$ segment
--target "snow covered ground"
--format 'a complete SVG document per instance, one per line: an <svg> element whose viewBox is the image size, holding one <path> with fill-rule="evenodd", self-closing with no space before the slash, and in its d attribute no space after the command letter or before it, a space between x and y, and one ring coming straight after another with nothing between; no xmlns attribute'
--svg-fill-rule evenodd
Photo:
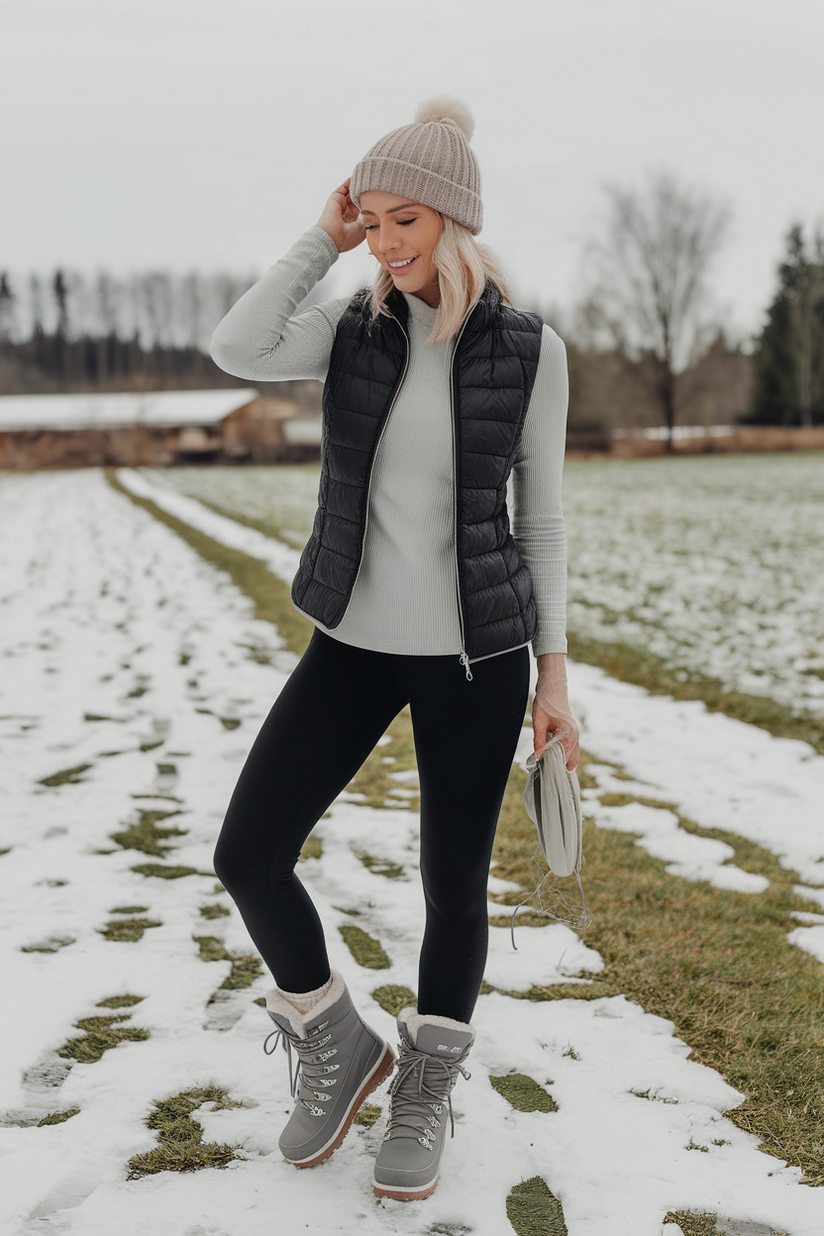
<svg viewBox="0 0 824 1236"><path fill-rule="evenodd" d="M570 629L583 636L626 643L660 656L667 665L715 677L728 687L824 715L824 456L812 454L710 456L680 459L570 462L565 470L564 501L570 532Z"/></svg>
<svg viewBox="0 0 824 1236"><path fill-rule="evenodd" d="M824 1227L824 1193L799 1185L799 1172L766 1155L722 1114L742 1099L718 1074L692 1061L669 1024L622 997L534 1004L493 993L478 1000L471 1080L455 1090L456 1138L447 1148L441 1183L431 1200L407 1205L372 1198L370 1164L384 1127L355 1128L329 1163L300 1174L280 1160L275 1141L289 1105L285 1061L260 1050L271 1023L254 1002L268 981L213 999L231 963L201 961L193 936L220 936L231 953L250 951L241 922L210 873L212 848L231 789L256 730L294 663L270 625L253 620L250 602L174 534L90 471L0 477L0 760L6 770L0 864L5 1049L0 1055L0 1231L12 1234L223 1236L350 1232L506 1236L505 1196L521 1179L541 1175L562 1202L570 1236L658 1236L669 1209L716 1212L799 1236L818 1236ZM743 832L786 858L811 884L824 885L824 837L819 799L824 761L805 747L614 681L593 667L573 666L572 691L588 749L618 764L701 824ZM369 809L343 797L319 827L325 851L301 867L327 925L333 965L344 971L363 1014L391 1040L393 1023L370 995L381 984L415 985L422 905L416 870L416 815L408 808ZM238 1143L245 1158L225 1169L127 1179L127 1160L156 1144L145 1122L152 1101L213 1081L245 1106L197 1113L208 1141ZM511 991L599 972L601 959L568 930L555 926L521 933L513 954L506 929L493 928L487 980ZM688 878L728 879L755 893L752 875L723 864L724 854L682 832L667 811L640 821L613 810L599 822L644 833L642 841ZM140 997L127 1024L150 1032L146 1040L121 1043L94 1063L74 1064L55 1055L79 1019L101 1013L97 1002L128 993ZM167 821L186 831L165 860L196 872L170 881L134 872L147 856L121 848L110 838L153 808L179 812ZM294 551L152 485L154 500L288 575ZM511 1071L525 1072L550 1089L559 1111L515 1112L486 1079ZM382 942L392 966L376 972L355 965L337 930L357 907L359 924ZM108 940L99 932L120 908L139 905L155 923L136 944ZM388 880L359 861L363 850L402 865L405 878ZM36 1127L43 1115L78 1108L80 1113L59 1125ZM203 918L202 906L230 909L226 917ZM121 479L143 490L147 478L124 472ZM792 933L821 933L816 923ZM789 802L796 827L785 827Z"/></svg>
<svg viewBox="0 0 824 1236"><path fill-rule="evenodd" d="M568 461L564 473L564 504L570 536L569 629L580 636L622 643L653 653L687 677L692 671L717 678L728 688L759 695L824 716L824 459L819 453L802 454L717 456L652 460ZM163 473L163 482L193 496L277 527L283 539L300 548L308 538L315 509L317 474L309 469L184 468Z"/></svg>

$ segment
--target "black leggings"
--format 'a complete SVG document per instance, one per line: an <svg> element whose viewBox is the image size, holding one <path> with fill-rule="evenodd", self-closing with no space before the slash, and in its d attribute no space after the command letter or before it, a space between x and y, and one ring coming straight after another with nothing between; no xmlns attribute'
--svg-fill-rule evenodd
<svg viewBox="0 0 824 1236"><path fill-rule="evenodd" d="M214 857L216 872L238 906L254 942L282 989L298 993L324 985L330 972L323 931L317 912L294 870L301 848L312 828L363 763L395 715L409 702L420 778L421 826L420 866L426 905L426 924L419 966L418 1011L470 1021L482 979L488 947L487 876L498 815L526 708L529 679L529 653L525 647L474 663L470 682L456 656L397 655L358 649L315 630L306 652L278 696L252 748L232 797Z"/></svg>

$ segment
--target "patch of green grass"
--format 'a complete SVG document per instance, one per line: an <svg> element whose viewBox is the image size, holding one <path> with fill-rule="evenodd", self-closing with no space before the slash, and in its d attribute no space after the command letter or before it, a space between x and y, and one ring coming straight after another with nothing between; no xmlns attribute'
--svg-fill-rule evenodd
<svg viewBox="0 0 824 1236"><path fill-rule="evenodd" d="M507 1100L514 1109L523 1112L537 1111L549 1113L558 1111L557 1104L543 1086L527 1075L519 1073L514 1073L502 1076L490 1076L489 1080L492 1087Z"/></svg>
<svg viewBox="0 0 824 1236"><path fill-rule="evenodd" d="M225 729L231 731L237 729L242 723L241 719L221 716L219 719Z"/></svg>
<svg viewBox="0 0 824 1236"><path fill-rule="evenodd" d="M525 991L511 991L494 987L484 982L479 994L483 995L497 992L513 999L537 1002L572 999L579 1000L593 1000L620 994L619 990L611 984L594 980L586 983L562 983L543 986L533 986ZM509 920L495 917L489 919L492 925L509 926ZM547 920L543 919L539 925L545 926Z"/></svg>
<svg viewBox="0 0 824 1236"><path fill-rule="evenodd" d="M379 1106L365 1103L354 1117L354 1124L367 1128L371 1128L377 1121L380 1117L383 1109Z"/></svg>
<svg viewBox="0 0 824 1236"><path fill-rule="evenodd" d="M130 1020L131 1014L121 1013L80 1018L75 1024L76 1028L84 1032L82 1037L69 1040L57 1050L57 1056L66 1059L73 1059L80 1063L96 1062L101 1058L104 1052L113 1048L123 1041L145 1041L150 1037L149 1030L119 1024Z"/></svg>
<svg viewBox="0 0 824 1236"><path fill-rule="evenodd" d="M44 1127L63 1123L79 1113L81 1109L73 1108L62 1112L57 1112L51 1113L44 1117L38 1122L36 1127Z"/></svg>
<svg viewBox="0 0 824 1236"><path fill-rule="evenodd" d="M786 940L795 925L792 910L815 909L793 892L799 875L781 866L774 854L734 834L704 829L681 817L682 826L695 834L719 838L735 849L735 861L745 870L765 875L771 883L762 894L744 894L668 875L660 861L635 844L636 836L585 823L583 881L592 921L583 938L604 957L606 968L595 983L512 994L515 998L577 998L623 993L649 1012L673 1021L676 1035L690 1045L694 1058L720 1073L748 1098L728 1114L735 1124L762 1139L765 1150L803 1169L807 1184L824 1185L824 973L819 962ZM535 887L530 865L536 834L522 807L524 774L515 766L508 781L495 844L496 874L526 887ZM587 771L587 764L604 763L584 754L579 777L587 787L597 787L597 777Z"/></svg>
<svg viewBox="0 0 824 1236"><path fill-rule="evenodd" d="M229 916L230 912L229 908L218 904L205 904L199 908L200 915L206 919L210 920L219 918Z"/></svg>
<svg viewBox="0 0 824 1236"><path fill-rule="evenodd" d="M267 1002L265 997L257 997L252 1002L262 1008L267 1009Z"/></svg>
<svg viewBox="0 0 824 1236"><path fill-rule="evenodd" d="M377 875L381 875L387 878L393 879L401 877L404 873L404 869L401 865L395 864L387 860L377 858L367 853L360 853L358 856L363 865L370 871Z"/></svg>
<svg viewBox="0 0 824 1236"><path fill-rule="evenodd" d="M134 793L130 792L129 797L142 800L160 800L167 802L182 803L183 800L176 796L171 794L161 793Z"/></svg>
<svg viewBox="0 0 824 1236"><path fill-rule="evenodd" d="M511 1190L506 1200L507 1215L517 1236L568 1236L568 1230L564 1218L561 1204L551 1191L543 1178L537 1176L523 1180Z"/></svg>
<svg viewBox="0 0 824 1236"><path fill-rule="evenodd" d="M209 962L224 960L230 960L230 954L226 951L224 943L219 938L207 936L193 936L193 940L198 944L200 961Z"/></svg>
<svg viewBox="0 0 824 1236"><path fill-rule="evenodd" d="M810 713L797 711L762 696L750 695L728 689L717 679L691 671L687 680L682 681L679 668L666 666L662 660L652 654L621 643L609 643L578 636L572 631L568 637L570 655L573 659L600 666L616 678L642 686L653 694L668 694L677 699L700 699L710 712L719 711L737 719L763 728L776 736L797 739L811 744L820 754L824 754L824 722Z"/></svg>
<svg viewBox="0 0 824 1236"><path fill-rule="evenodd" d="M618 793L612 792L599 795L597 800L603 805L609 807L619 807L634 803L639 803L652 808L674 810L673 804L665 801L629 793Z"/></svg>
<svg viewBox="0 0 824 1236"><path fill-rule="evenodd" d="M107 940L117 942L137 942L141 940L145 931L163 925L160 921L137 917L112 920L107 923L104 928L98 929L99 934L103 935Z"/></svg>
<svg viewBox="0 0 824 1236"><path fill-rule="evenodd" d="M171 763L156 763L156 769L159 776L173 776L177 775L177 768L175 764Z"/></svg>
<svg viewBox="0 0 824 1236"><path fill-rule="evenodd" d="M31 945L21 946L20 951L24 953L41 953L46 954L55 953L75 942L75 938L65 937L52 937Z"/></svg>
<svg viewBox="0 0 824 1236"><path fill-rule="evenodd" d="M159 822L180 814L180 811L166 811L155 809L140 809L138 822L110 835L112 840L125 849L132 849L157 857L164 857L176 847L165 843L171 838L185 836L188 831L172 826L159 827Z"/></svg>
<svg viewBox="0 0 824 1236"><path fill-rule="evenodd" d="M338 930L356 962L363 967L377 970L390 968L391 962L379 941L357 926L347 924L339 926Z"/></svg>
<svg viewBox="0 0 824 1236"><path fill-rule="evenodd" d="M129 1180L164 1171L190 1172L206 1168L222 1168L241 1157L238 1153L239 1146L203 1142L203 1128L192 1114L206 1102L213 1103L212 1110L242 1107L241 1103L230 1100L226 1089L213 1085L189 1089L163 1100L154 1101L147 1125L157 1133L158 1145L149 1152L134 1156L129 1161Z"/></svg>
<svg viewBox="0 0 824 1236"><path fill-rule="evenodd" d="M221 985L221 990L240 990L250 987L263 973L262 964L260 958L254 955L241 955L231 954L231 968L230 973Z"/></svg>
<svg viewBox="0 0 824 1236"><path fill-rule="evenodd" d="M194 875L211 877L212 873L201 871L192 867L180 865L176 866L170 865L148 863L137 865L131 868L132 871L147 878L179 879Z"/></svg>
<svg viewBox="0 0 824 1236"><path fill-rule="evenodd" d="M97 1003L96 1007L114 1008L116 1009L121 1008L132 1007L143 1001L145 997L124 994L103 999Z"/></svg>
<svg viewBox="0 0 824 1236"><path fill-rule="evenodd" d="M323 852L323 846L321 838L314 833L310 833L305 842L300 852L299 861L306 861L312 859L320 859Z"/></svg>
<svg viewBox="0 0 824 1236"><path fill-rule="evenodd" d="M45 786L52 787L67 784L77 784L85 780L81 775L93 766L86 763L62 770L41 779L37 783Z"/></svg>
<svg viewBox="0 0 824 1236"><path fill-rule="evenodd" d="M119 721L120 719L105 715L90 713L84 713L84 721L89 722L96 722Z"/></svg>
<svg viewBox="0 0 824 1236"><path fill-rule="evenodd" d="M401 1010L406 1007L416 1008L417 1000L415 993L405 986L389 984L376 988L371 994L373 999L387 1012L393 1017L397 1017Z"/></svg>
<svg viewBox="0 0 824 1236"><path fill-rule="evenodd" d="M239 990L251 986L263 972L260 959L255 955L233 954L227 951L223 942L216 937L204 936L193 936L193 940L198 944L200 960L208 962L229 960L231 964L230 972L218 990Z"/></svg>
<svg viewBox="0 0 824 1236"><path fill-rule="evenodd" d="M257 644L249 644L240 642L238 646L245 649L248 655L246 659L251 660L258 664L271 665L272 661L271 653L269 649Z"/></svg>
<svg viewBox="0 0 824 1236"><path fill-rule="evenodd" d="M150 907L139 905L131 906L115 907L109 913L127 915L146 913Z"/></svg>
<svg viewBox="0 0 824 1236"><path fill-rule="evenodd" d="M716 1216L691 1212L669 1212L664 1219L663 1223L675 1223L680 1226L685 1236L721 1236L716 1225Z"/></svg>

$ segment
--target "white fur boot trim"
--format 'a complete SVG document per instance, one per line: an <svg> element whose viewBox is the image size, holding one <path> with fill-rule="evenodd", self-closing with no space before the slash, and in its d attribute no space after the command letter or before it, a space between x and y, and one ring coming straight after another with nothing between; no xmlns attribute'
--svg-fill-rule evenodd
<svg viewBox="0 0 824 1236"><path fill-rule="evenodd" d="M333 1006L344 994L347 990L345 982L339 972L331 970L332 983L329 990L324 997L306 1013L302 1014L289 1002L277 987L266 993L266 1003L268 1011L286 1019L300 1038L308 1038L308 1028L316 1026L320 1016Z"/></svg>
<svg viewBox="0 0 824 1236"><path fill-rule="evenodd" d="M449 1030L464 1032L471 1032L474 1042L475 1032L474 1027L468 1023L463 1023L457 1020L437 1015L422 1015L418 1013L411 1007L406 1007L398 1015L398 1021L403 1023L412 1042L416 1043L419 1030L424 1026L431 1026Z"/></svg>

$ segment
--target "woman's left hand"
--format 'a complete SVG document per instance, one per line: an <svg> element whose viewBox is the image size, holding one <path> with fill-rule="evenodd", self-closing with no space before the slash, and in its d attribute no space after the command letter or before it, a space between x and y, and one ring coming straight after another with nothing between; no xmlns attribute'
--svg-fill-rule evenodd
<svg viewBox="0 0 824 1236"><path fill-rule="evenodd" d="M579 727L569 705L564 654L546 654L546 661L542 667L543 657L539 659L539 671L532 711L534 749L536 756L540 754L554 734L560 732L565 755L566 766L570 771L576 768L579 761Z"/></svg>

